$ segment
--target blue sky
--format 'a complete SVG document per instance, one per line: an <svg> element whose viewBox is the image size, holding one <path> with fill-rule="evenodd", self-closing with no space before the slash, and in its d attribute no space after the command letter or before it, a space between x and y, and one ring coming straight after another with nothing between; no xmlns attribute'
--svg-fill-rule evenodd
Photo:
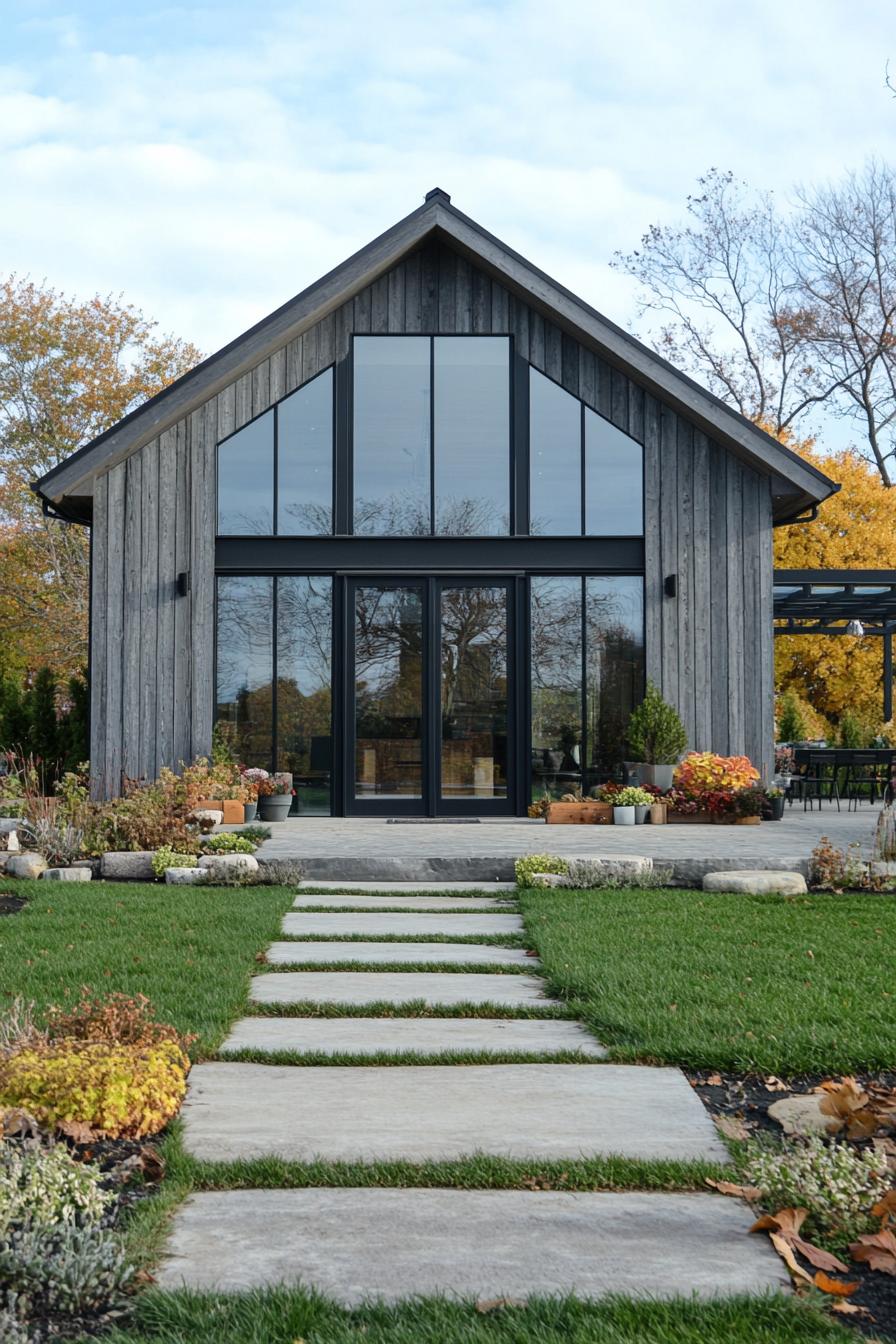
<svg viewBox="0 0 896 1344"><path fill-rule="evenodd" d="M698 175L714 164L787 196L794 182L836 177L873 154L892 158L896 136L896 105L883 86L885 62L896 64L896 17L891 0L740 0L452 0L318 0L296 4L150 5L142 1L65 4L63 0L0 0L0 270L22 272L78 294L120 291L171 330L211 352L410 210L437 184L452 193L453 202L620 323L634 322L633 288L606 264L616 248L632 248L650 222L676 219Z"/></svg>

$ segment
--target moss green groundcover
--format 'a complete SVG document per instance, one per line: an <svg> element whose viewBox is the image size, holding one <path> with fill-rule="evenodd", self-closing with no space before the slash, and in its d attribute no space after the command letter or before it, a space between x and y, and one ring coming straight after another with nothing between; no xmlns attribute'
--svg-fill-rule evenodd
<svg viewBox="0 0 896 1344"><path fill-rule="evenodd" d="M588 892L522 892L526 928L541 957L550 989L575 1008L617 1059L668 1063L691 1067L790 1075L893 1068L896 1054L896 896L868 894L811 894L805 897L747 896L666 889Z"/></svg>

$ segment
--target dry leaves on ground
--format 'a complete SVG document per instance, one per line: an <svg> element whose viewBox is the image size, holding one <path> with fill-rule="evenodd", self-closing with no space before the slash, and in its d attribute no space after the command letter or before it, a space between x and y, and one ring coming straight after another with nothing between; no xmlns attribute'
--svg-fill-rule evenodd
<svg viewBox="0 0 896 1344"><path fill-rule="evenodd" d="M762 1192L757 1186L746 1186L723 1180L717 1181L706 1177L706 1184L725 1195L742 1198L748 1201L753 1201L759 1198Z"/></svg>
<svg viewBox="0 0 896 1344"><path fill-rule="evenodd" d="M518 1307L526 1305L525 1300L502 1297L492 1299L483 1299L476 1302L475 1309L479 1314L490 1314L507 1307Z"/></svg>
<svg viewBox="0 0 896 1344"><path fill-rule="evenodd" d="M847 1138L858 1141L870 1138L879 1132L896 1128L896 1090L875 1084L863 1087L852 1076L844 1076L838 1081L826 1080L815 1091L824 1094L820 1103L820 1110L831 1117L829 1132L837 1133L845 1129Z"/></svg>
<svg viewBox="0 0 896 1344"><path fill-rule="evenodd" d="M750 1131L744 1121L736 1117L727 1115L720 1115L715 1117L715 1124L720 1133L726 1138L731 1140L740 1141L750 1138Z"/></svg>
<svg viewBox="0 0 896 1344"><path fill-rule="evenodd" d="M805 1240L800 1235L800 1230L807 1215L807 1209L786 1208L773 1215L763 1215L750 1227L751 1232L768 1231L772 1242L792 1271L795 1264L792 1255L785 1255L778 1243L782 1243L791 1251L796 1250L820 1272L812 1281L824 1291L846 1296L848 1286L833 1280L827 1281L837 1287L826 1287L819 1279L827 1279L828 1272L848 1273L848 1266L836 1256ZM807 1279L811 1277L797 1266L797 1277Z"/></svg>
<svg viewBox="0 0 896 1344"><path fill-rule="evenodd" d="M871 1269L896 1277L896 1236L891 1229L885 1228L879 1232L860 1236L850 1247L850 1254L855 1261L867 1263Z"/></svg>

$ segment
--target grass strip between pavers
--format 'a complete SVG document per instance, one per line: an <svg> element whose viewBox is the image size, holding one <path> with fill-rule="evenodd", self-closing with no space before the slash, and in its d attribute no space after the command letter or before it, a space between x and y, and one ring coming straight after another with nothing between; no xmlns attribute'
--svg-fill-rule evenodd
<svg viewBox="0 0 896 1344"><path fill-rule="evenodd" d="M417 934L381 933L336 933L322 932L300 934L282 931L276 941L300 943L306 942L380 942L437 944L448 943L516 948L522 950L528 949L531 944L522 931L518 933L513 932L490 934L454 934L441 932L431 933L423 931Z"/></svg>
<svg viewBox="0 0 896 1344"><path fill-rule="evenodd" d="M376 962L354 960L350 957L308 961L298 956L292 961L266 962L255 969L258 974L298 971L338 971L364 973L431 973L446 974L537 975L539 968L537 962L532 965L495 962L447 962L419 959L414 961Z"/></svg>
<svg viewBox="0 0 896 1344"><path fill-rule="evenodd" d="M472 910L462 907L428 908L416 909L406 906L391 906L386 903L386 897L382 906L320 905L303 905L291 907L290 913L313 914L317 913L340 914L421 914L446 915L469 914L485 915L506 914L519 914L519 908L515 901L511 908L507 904L488 908L476 907Z"/></svg>
<svg viewBox="0 0 896 1344"><path fill-rule="evenodd" d="M363 1053L310 1051L302 1052L285 1049L268 1051L249 1047L233 1051L219 1052L218 1061L229 1063L236 1062L303 1067L373 1066L384 1067L411 1066L525 1064L603 1064L608 1061L603 1057L574 1050L532 1051L489 1050L485 1051L420 1051Z"/></svg>
<svg viewBox="0 0 896 1344"><path fill-rule="evenodd" d="M453 1302L442 1299L417 1299L404 1303L345 1309L308 1290L280 1287L235 1294L196 1293L183 1290L167 1294L153 1289L139 1299L134 1326L103 1335L107 1344L259 1344L441 1344L845 1344L856 1337L824 1315L816 1305L780 1295L707 1301L636 1302L622 1297L586 1304L571 1297L531 1299L525 1306L505 1305L483 1314L472 1302Z"/></svg>
<svg viewBox="0 0 896 1344"><path fill-rule="evenodd" d="M475 1002L445 1005L439 1004L428 1005L423 999L400 1004L386 1000L365 1004L326 1003L313 1000L304 1000L293 1003L265 1003L251 1002L245 1005L244 1016L343 1018L348 1017L401 1018L432 1017L527 1019L576 1019L576 1012L564 1004L517 1004L510 1005ZM375 973L382 968L366 965L363 971ZM280 968L269 967L272 972ZM398 969L403 971L408 968L403 966Z"/></svg>

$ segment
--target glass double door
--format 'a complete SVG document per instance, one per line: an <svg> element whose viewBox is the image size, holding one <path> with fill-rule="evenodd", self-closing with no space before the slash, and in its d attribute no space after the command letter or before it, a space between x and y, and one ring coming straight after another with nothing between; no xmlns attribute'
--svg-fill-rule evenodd
<svg viewBox="0 0 896 1344"><path fill-rule="evenodd" d="M348 805L353 813L426 815L513 812L514 766L511 709L514 703L512 582L505 579L456 579L429 577L417 579L351 579L348 591Z"/></svg>

